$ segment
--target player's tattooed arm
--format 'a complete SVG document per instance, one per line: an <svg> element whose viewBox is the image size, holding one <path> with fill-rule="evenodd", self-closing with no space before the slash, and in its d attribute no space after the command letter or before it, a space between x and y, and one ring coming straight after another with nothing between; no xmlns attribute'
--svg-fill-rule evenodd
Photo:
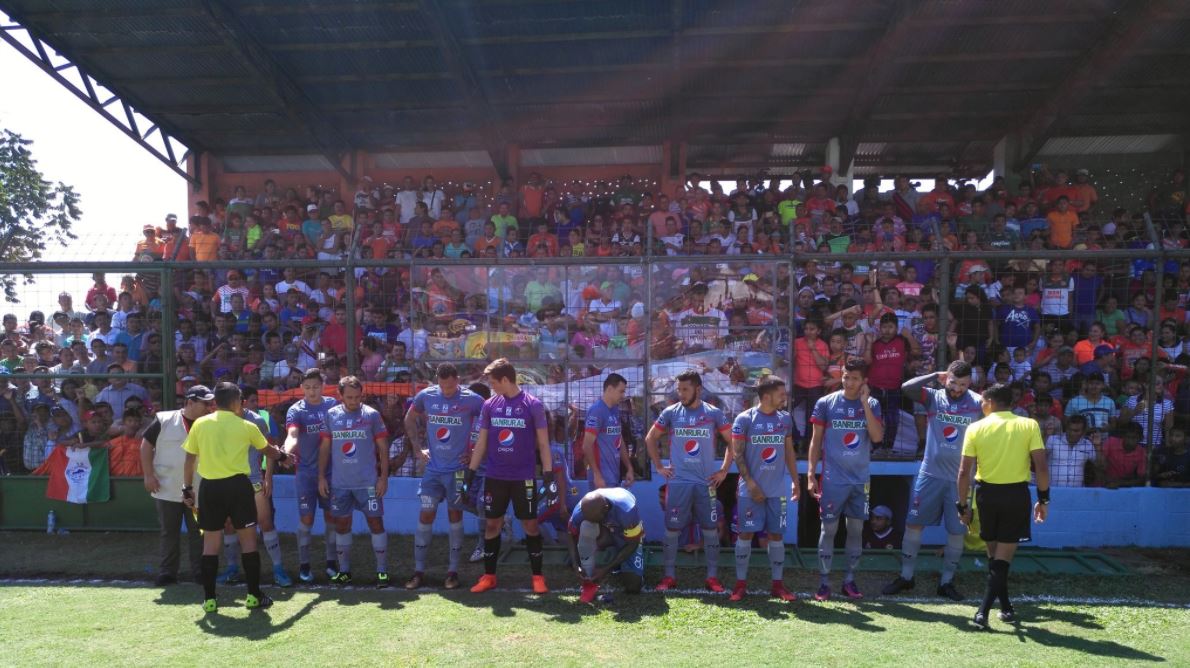
<svg viewBox="0 0 1190 668"><path fill-rule="evenodd" d="M732 449L740 478L744 480L750 496L757 501L763 500L763 493L753 478L747 464L745 456L746 442L746 436L741 436L733 435L732 442Z"/></svg>
<svg viewBox="0 0 1190 668"><path fill-rule="evenodd" d="M902 384L902 393L916 403L923 403L924 398L923 391L937 376L936 372L918 376L907 381Z"/></svg>

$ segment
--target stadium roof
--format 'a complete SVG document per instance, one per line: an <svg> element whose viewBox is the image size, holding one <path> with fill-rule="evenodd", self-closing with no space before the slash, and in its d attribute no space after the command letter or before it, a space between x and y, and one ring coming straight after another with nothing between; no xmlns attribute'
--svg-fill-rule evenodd
<svg viewBox="0 0 1190 668"><path fill-rule="evenodd" d="M659 146L664 141L685 142L688 168L727 167L741 171L821 164L829 138L839 137L843 159L854 156L860 172L905 165L941 165L966 174L987 173L996 141L1007 135L1020 136L1021 162L1043 151L1049 138L1091 136L1130 147L1177 143L1190 122L1189 5L1175 0L979 0L795 1L785 0L450 0L314 2L310 0L0 0L0 9L15 22L0 32L7 40L26 28L45 70L59 73L76 67L89 87L102 86L112 96L91 93L92 102L127 104L155 130L189 147L221 156L404 151L468 151L498 157L510 143L528 149ZM38 54L42 43L62 55Z"/></svg>

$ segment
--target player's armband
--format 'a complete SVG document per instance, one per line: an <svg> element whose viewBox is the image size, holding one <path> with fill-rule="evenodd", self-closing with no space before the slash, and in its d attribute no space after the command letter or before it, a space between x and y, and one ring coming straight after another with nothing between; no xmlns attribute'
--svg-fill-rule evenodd
<svg viewBox="0 0 1190 668"><path fill-rule="evenodd" d="M625 538L635 538L640 536L643 532L643 525L640 523L632 527L626 528L623 533Z"/></svg>

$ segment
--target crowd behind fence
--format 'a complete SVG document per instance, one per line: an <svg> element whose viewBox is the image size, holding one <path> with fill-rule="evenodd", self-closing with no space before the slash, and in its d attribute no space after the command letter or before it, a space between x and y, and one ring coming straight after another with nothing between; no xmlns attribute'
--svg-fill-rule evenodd
<svg viewBox="0 0 1190 668"><path fill-rule="evenodd" d="M630 380L622 432L639 477L650 475L643 433L662 407L676 400L673 377L690 368L701 371L708 400L734 415L755 400L753 386L766 373L786 378L804 457L809 409L817 398L836 389L847 358L864 358L889 427L877 458L920 457L925 415L900 384L960 358L973 363L976 390L996 381L1013 383L1017 411L1041 422L1057 485L1190 485L1184 416L1190 409L1187 303L1190 298L1190 258L1184 226L1184 183L1156 190L1145 212L1100 212L1085 174L1070 184L1060 172L1035 194L1029 180L1011 197L1000 180L984 193L940 179L934 190L920 194L903 178L889 194L866 188L854 195L809 180L782 189L744 182L729 196L694 179L674 202L627 179L603 193L560 192L534 175L516 194L509 185L485 200L471 184L361 188L349 207L330 192L285 192L271 184L254 197L239 188L227 202L200 203L184 227L171 214L161 228L149 224L131 262L6 265L0 271L38 274L21 295L50 292L70 274L95 273L86 295L61 292L57 311L4 316L0 364L10 383L0 398L0 445L6 472L35 471L56 442L106 447L116 474L137 475L135 443L157 409L173 407L190 386L230 381L251 389L249 406L270 413L278 436L306 369L319 367L330 385L347 374L360 376L390 430L397 475L417 475L418 463L404 437L404 412L413 393L433 380L437 362L455 362L467 382L479 381L487 360L506 356L552 413L554 438L571 455L587 407L599 398L602 378L614 370ZM517 229L534 229L525 253ZM468 212L462 225L451 212Z"/></svg>

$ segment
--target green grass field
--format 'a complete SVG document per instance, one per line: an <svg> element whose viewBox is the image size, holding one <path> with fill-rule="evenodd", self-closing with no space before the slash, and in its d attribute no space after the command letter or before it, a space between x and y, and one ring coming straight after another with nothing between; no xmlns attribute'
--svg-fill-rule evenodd
<svg viewBox="0 0 1190 668"><path fill-rule="evenodd" d="M699 594L616 596L612 603L595 607L579 604L571 582L562 571L552 572L551 585L563 591L540 597L518 591L528 583L522 565L504 564L501 584L515 590L474 596L466 592L374 590L362 585L342 591L328 586L282 590L265 586L278 602L268 611L249 612L242 607L243 588L222 588L219 614L204 616L199 607L200 589L191 583L162 589L148 585L156 537L144 534L73 534L66 536L0 532L0 622L3 665L244 665L384 664L557 665L788 665L1118 665L1125 662L1190 663L1190 577L1184 552L1120 552L1112 555L1129 567L1131 574L1111 577L1021 576L1014 583L1022 622L1016 628L993 621L994 633L973 632L965 627L975 603L951 604L931 597L937 574L920 572L916 597L907 600L873 597L890 573L868 573L858 581L871 597L861 602L777 604L757 594L736 605L721 596ZM409 541L395 538L390 546L392 572L398 581L408 575ZM809 591L817 579L803 569L785 578L801 594ZM972 599L981 587L977 573L963 573L959 586ZM702 580L699 570L679 571L682 584L692 587ZM371 568L371 555L361 550L356 563ZM754 567L753 587L761 588L764 573ZM477 572L470 565L462 577L469 583Z"/></svg>

